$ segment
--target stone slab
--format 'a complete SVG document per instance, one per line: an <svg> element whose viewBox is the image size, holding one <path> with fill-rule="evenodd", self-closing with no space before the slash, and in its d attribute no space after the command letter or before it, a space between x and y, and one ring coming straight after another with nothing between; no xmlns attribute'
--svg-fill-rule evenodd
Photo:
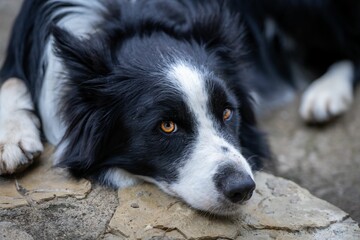
<svg viewBox="0 0 360 240"><path fill-rule="evenodd" d="M31 236L27 233L21 230L14 224L10 222L0 222L0 239L5 240L34 240L32 236Z"/></svg>
<svg viewBox="0 0 360 240"><path fill-rule="evenodd" d="M91 183L88 181L83 179L78 181L71 178L64 170L52 167L51 155L54 149L49 145L45 147L45 150L39 159L35 160L35 164L25 171L14 176L6 178L4 177L0 177L0 208L13 208L26 205L30 205L59 197L73 197L81 199L85 197L91 189Z"/></svg>
<svg viewBox="0 0 360 240"><path fill-rule="evenodd" d="M257 173L256 178L258 187L252 199L242 207L241 213L233 217L215 217L192 209L177 199L166 195L153 185L145 184L118 191L120 203L109 225L107 239L157 239L196 239L306 239L328 239L360 239L360 228L345 212L334 206L313 196L309 192L290 181L264 173Z"/></svg>
<svg viewBox="0 0 360 240"><path fill-rule="evenodd" d="M70 198L57 198L32 206L25 206L9 209L0 209L0 222L10 222L17 227L9 230L13 231L24 232L31 236L36 240L90 240L101 239L107 228L107 225L112 217L118 204L116 191L99 186L93 186L93 188L86 198L82 199ZM17 240L17 237L10 240ZM0 239L2 239L0 233Z"/></svg>

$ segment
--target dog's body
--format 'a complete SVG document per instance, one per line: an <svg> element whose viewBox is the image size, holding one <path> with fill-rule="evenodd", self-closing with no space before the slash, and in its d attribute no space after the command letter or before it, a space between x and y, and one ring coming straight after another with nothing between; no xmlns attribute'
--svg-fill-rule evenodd
<svg viewBox="0 0 360 240"><path fill-rule="evenodd" d="M0 93L0 174L11 173L30 163L35 155L42 151L38 119L34 112L40 117L43 131L48 141L56 146L54 157L55 164L67 168L77 177L88 177L115 187L129 186L141 180L152 182L168 193L179 197L195 208L219 214L233 213L243 201L249 199L255 187L252 171L261 168L261 159L268 159L270 154L262 133L257 128L251 100L252 91L249 87L248 59L252 59L251 43L244 37L246 25L238 14L230 11L226 2L219 1L115 0L26 0L15 24L6 60L1 72L2 87ZM330 78L343 89L339 97L352 96L353 64L349 61L339 64L323 85L328 84ZM343 111L347 106L337 108L320 121ZM314 111L305 103L304 118L308 112L312 117ZM339 72L346 77L345 81L338 81ZM257 88L260 78L249 83ZM313 103L311 91L305 101Z"/></svg>
<svg viewBox="0 0 360 240"><path fill-rule="evenodd" d="M360 2L348 0L343 1L327 0L310 1L306 0L275 1L257 0L250 1L246 0L231 0L232 8L236 11L241 11L249 30L249 34L253 41L251 48L253 52L252 56L254 69L252 74L256 80L254 84L255 91L258 92L260 107L269 107L268 103L275 104L283 102L297 89L303 90L307 87L302 97L299 112L304 121L315 123L321 123L326 122L348 110L353 100L353 89L360 78L360 23Z"/></svg>

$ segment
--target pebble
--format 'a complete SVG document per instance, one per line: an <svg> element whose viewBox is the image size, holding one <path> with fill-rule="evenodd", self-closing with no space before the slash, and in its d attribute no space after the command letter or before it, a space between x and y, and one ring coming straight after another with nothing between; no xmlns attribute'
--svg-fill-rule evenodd
<svg viewBox="0 0 360 240"><path fill-rule="evenodd" d="M139 204L137 203L131 203L131 205L129 205L133 208L139 208Z"/></svg>

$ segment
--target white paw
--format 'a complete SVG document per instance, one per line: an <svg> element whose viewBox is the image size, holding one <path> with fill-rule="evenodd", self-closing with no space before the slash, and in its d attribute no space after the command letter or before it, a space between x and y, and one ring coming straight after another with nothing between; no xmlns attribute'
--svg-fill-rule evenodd
<svg viewBox="0 0 360 240"><path fill-rule="evenodd" d="M353 99L352 74L345 74L344 69L339 69L339 66L334 66L338 69L333 69L310 85L304 93L302 97L299 112L304 121L319 123L328 121L337 116L341 115L349 109L352 103Z"/></svg>
<svg viewBox="0 0 360 240"><path fill-rule="evenodd" d="M11 116L0 116L0 175L5 174L11 174L22 170L32 163L34 158L40 154L43 150L43 146L41 142L38 128L39 126L39 122L36 116L25 110L19 110L16 112L11 114Z"/></svg>
<svg viewBox="0 0 360 240"><path fill-rule="evenodd" d="M337 88L330 89L324 88L319 84L314 83L314 85L311 85L303 95L301 102L300 110L300 114L303 119L308 122L324 122L329 120L334 117L342 114L348 110L353 100L353 94L351 89L335 89Z"/></svg>

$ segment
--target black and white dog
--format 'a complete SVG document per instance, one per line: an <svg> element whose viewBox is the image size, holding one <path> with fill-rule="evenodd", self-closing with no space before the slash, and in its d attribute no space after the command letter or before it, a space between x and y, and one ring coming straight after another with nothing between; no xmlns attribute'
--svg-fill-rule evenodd
<svg viewBox="0 0 360 240"><path fill-rule="evenodd" d="M261 168L261 160L270 158L269 149L262 133L258 130L252 105L252 95L258 96L265 92L258 78L249 76L249 63L261 59L254 50L263 46L256 32L267 33L260 25L252 26L253 22L259 23L264 22L250 11L260 7L239 4L250 1L188 0L26 0L15 23L9 45L7 58L1 71L0 110L0 174L11 174L28 165L44 149L41 142L40 125L47 140L55 146L54 161L57 166L65 167L77 177L87 177L117 188L129 186L143 180L154 183L166 192L182 199L194 208L218 214L230 214L239 210L239 204L249 199L255 187L252 171ZM300 114L307 120L313 117L320 121L344 111L347 107L352 95L353 65L350 60L337 63L306 92ZM325 88L331 95L318 96L320 88ZM266 69L259 64L259 70ZM270 85L275 83L269 78Z"/></svg>

